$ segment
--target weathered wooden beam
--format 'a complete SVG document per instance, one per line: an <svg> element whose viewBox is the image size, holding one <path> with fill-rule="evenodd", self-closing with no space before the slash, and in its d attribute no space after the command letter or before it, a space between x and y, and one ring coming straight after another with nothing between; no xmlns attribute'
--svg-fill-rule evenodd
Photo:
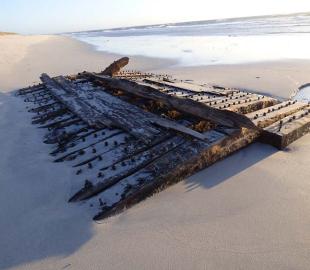
<svg viewBox="0 0 310 270"><path fill-rule="evenodd" d="M84 102L80 99L78 97L74 92L74 90L62 87L55 80L51 78L46 74L43 73L40 78L45 85L50 91L53 96L62 103L72 112L78 116L91 126L92 126L96 125L96 121L98 117L98 114L93 110L89 107L89 105Z"/></svg>
<svg viewBox="0 0 310 270"><path fill-rule="evenodd" d="M67 118L59 120L57 120L53 122L46 124L42 126L39 126L39 128L57 128L66 127L66 126L75 124L81 121L81 119L76 117L75 115L71 115L73 116L68 116Z"/></svg>
<svg viewBox="0 0 310 270"><path fill-rule="evenodd" d="M21 89L17 92L17 95L25 95L39 91L40 91L44 90L44 86L42 84L38 84L40 85L37 85Z"/></svg>
<svg viewBox="0 0 310 270"><path fill-rule="evenodd" d="M121 90L137 96L161 102L169 107L174 108L184 113L187 113L206 120L230 127L244 127L257 130L257 127L246 117L242 115L229 111L212 108L204 104L188 99L180 98L168 95L157 90L149 86L141 85L135 82L122 79L117 79L106 76L102 76L87 72L83 75L95 80L100 81L104 85L108 87Z"/></svg>
<svg viewBox="0 0 310 270"><path fill-rule="evenodd" d="M40 124L44 123L49 120L52 120L58 117L66 115L69 111L65 108L60 108L59 110L53 111L46 114L37 116L33 119L32 124Z"/></svg>
<svg viewBox="0 0 310 270"><path fill-rule="evenodd" d="M102 91L95 91L88 87L88 91L81 89L77 86L73 86L70 82L63 77L54 78L61 86L69 91L74 87L76 94L91 107L95 110L103 114L105 118L109 118L114 125L125 130L138 138L147 138L151 140L155 138L161 131L150 124L153 124L185 134L201 140L205 138L202 134L172 121L144 111L136 106L123 101L116 97Z"/></svg>
<svg viewBox="0 0 310 270"><path fill-rule="evenodd" d="M129 59L128 57L124 57L114 62L109 66L102 72L100 73L103 75L107 75L112 77L118 74L121 69L129 63Z"/></svg>
<svg viewBox="0 0 310 270"><path fill-rule="evenodd" d="M91 128L87 126L87 128L85 128L85 132L83 131L82 131L75 136L69 140L65 140L57 144L56 148L51 152L50 151L50 155L55 156L58 154L63 153L73 148L84 140L86 140L85 138L92 135L92 134L96 134L96 132L99 132L103 130L104 129L97 129Z"/></svg>
<svg viewBox="0 0 310 270"><path fill-rule="evenodd" d="M162 134L162 136L158 137L149 144L146 144L141 141L133 137L128 137L125 139L125 143L118 144L118 146L112 149L108 153L109 158L104 158L107 154L106 152L96 151L96 154L89 158L72 166L77 167L82 166L93 160L100 159L100 170L104 170L106 168L122 161L128 158L134 157L136 155L147 150L160 143L172 137L172 135L168 133ZM99 158L102 157L102 159Z"/></svg>
<svg viewBox="0 0 310 270"><path fill-rule="evenodd" d="M96 91L92 88L88 88L85 90L75 85L73 86L69 81L62 77L56 78L57 83L69 91L73 91L81 101L88 105L90 109L97 113L96 121L106 123L107 121L111 123L110 125L115 126L124 130L136 137L148 142L154 139L162 130L152 125L148 119L157 116L142 110L136 106L128 103L103 91Z"/></svg>
<svg viewBox="0 0 310 270"><path fill-rule="evenodd" d="M261 139L262 142L273 145L279 149L284 149L290 144L306 134L310 132L310 107L306 107L301 110L293 114L288 116L277 122L265 128L262 134Z"/></svg>
<svg viewBox="0 0 310 270"><path fill-rule="evenodd" d="M278 101L274 99L267 97L261 97L263 98L258 98L243 100L245 101L240 102L240 104L230 105L231 106L227 109L229 110L240 114L244 114L246 115L248 113L275 105Z"/></svg>
<svg viewBox="0 0 310 270"><path fill-rule="evenodd" d="M303 108L308 107L306 103L290 101L286 101L281 103L280 103L270 107L266 108L247 114L247 117L251 119L253 123L262 128L268 127L269 126L278 121L279 121L284 118L303 109Z"/></svg>
<svg viewBox="0 0 310 270"><path fill-rule="evenodd" d="M103 146L103 142L114 137L114 138L122 134L123 134L123 132L119 130L114 130L114 131L110 133L105 135L104 137L94 141L82 147L77 148L79 149L70 150L72 151L56 159L54 162L62 162L66 160L74 160L77 156L81 155L78 153L81 152L83 149L84 153L86 149L90 149L96 145L98 144L102 144ZM109 147L114 147L113 145Z"/></svg>
<svg viewBox="0 0 310 270"><path fill-rule="evenodd" d="M176 131L186 135L188 135L194 138L202 140L206 140L207 138L205 135L196 131L186 127L173 121L163 118L155 117L157 118L150 119L150 123L151 122L158 125L159 126Z"/></svg>
<svg viewBox="0 0 310 270"><path fill-rule="evenodd" d="M110 216L116 214L146 198L154 193L164 189L168 186L180 181L186 177L191 175L200 170L209 166L219 160L254 141L260 133L258 131L246 129L232 131L229 136L212 131L208 132L210 138L208 143L202 141L190 140L180 145L174 149L135 173L123 179L108 190L98 195L106 203L101 212L94 217L96 221ZM116 195L112 196L116 191Z"/></svg>
<svg viewBox="0 0 310 270"><path fill-rule="evenodd" d="M177 82L161 81L153 79L145 79L144 81L148 83L158 85L164 87L169 87L177 89L182 91L186 91L194 93L207 93L212 95L221 96L227 96L233 93L239 91L237 90L225 90L227 89L218 90L211 87L207 87L199 85L182 82Z"/></svg>
<svg viewBox="0 0 310 270"><path fill-rule="evenodd" d="M83 188L74 195L69 201L71 202L84 200L94 196L99 193L114 185L121 180L126 177L133 174L155 160L167 153L171 151L179 145L184 143L187 141L181 137L174 137L150 148L145 151L138 154L133 157L129 157L127 160L123 160L118 166L119 170L115 171L115 167L117 164L103 170L103 173L108 176L101 178L97 183L93 183L93 186L85 188Z"/></svg>
<svg viewBox="0 0 310 270"><path fill-rule="evenodd" d="M44 111L55 108L55 109L63 107L63 106L60 102L56 101L52 103L50 103L50 104L37 107L32 108L28 110L29 112L38 113L42 111Z"/></svg>

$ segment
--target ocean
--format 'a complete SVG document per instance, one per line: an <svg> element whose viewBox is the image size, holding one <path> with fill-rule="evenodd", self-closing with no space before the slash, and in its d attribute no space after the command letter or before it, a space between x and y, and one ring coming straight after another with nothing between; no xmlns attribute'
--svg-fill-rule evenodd
<svg viewBox="0 0 310 270"><path fill-rule="evenodd" d="M179 23L120 28L78 32L65 34L94 46L97 50L130 56L139 55L172 59L176 60L177 65L186 66L229 64L296 59L310 59L310 13L302 13L298 14L254 17Z"/></svg>

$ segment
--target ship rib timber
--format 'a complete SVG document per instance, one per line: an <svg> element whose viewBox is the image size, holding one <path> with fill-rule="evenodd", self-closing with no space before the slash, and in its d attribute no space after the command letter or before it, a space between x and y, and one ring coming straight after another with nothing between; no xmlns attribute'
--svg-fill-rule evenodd
<svg viewBox="0 0 310 270"><path fill-rule="evenodd" d="M207 167L226 156L254 141L257 137L259 133L258 131L244 129L242 130L231 132L231 136L217 135L213 130L208 134L215 136L215 140L210 137L209 143L195 140L193 141L188 141L150 164L141 170L119 182L120 187L114 189L123 190L115 199L116 201L110 205L105 206L100 213L93 218L99 220L116 214L161 190L172 184L176 183L202 169ZM100 197L105 200L104 192Z"/></svg>

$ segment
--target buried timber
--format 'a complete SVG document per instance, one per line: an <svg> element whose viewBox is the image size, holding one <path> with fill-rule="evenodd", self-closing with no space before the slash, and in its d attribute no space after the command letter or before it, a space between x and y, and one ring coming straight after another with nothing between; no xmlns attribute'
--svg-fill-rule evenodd
<svg viewBox="0 0 310 270"><path fill-rule="evenodd" d="M100 73L84 72L76 75L52 77L42 73L41 84L19 90L17 94L30 104L29 112L33 113L33 124L47 130L43 141L52 146L51 154L56 162L68 162L76 174L75 192L68 201L73 202L88 200L98 207L98 213L93 219L102 219L115 214L135 204L156 192L189 176L257 140L271 144L281 149L310 131L310 108L308 104L289 100L281 102L273 98L236 89L179 81L168 76L126 71L122 72L121 68L128 64L129 58L121 58Z"/></svg>

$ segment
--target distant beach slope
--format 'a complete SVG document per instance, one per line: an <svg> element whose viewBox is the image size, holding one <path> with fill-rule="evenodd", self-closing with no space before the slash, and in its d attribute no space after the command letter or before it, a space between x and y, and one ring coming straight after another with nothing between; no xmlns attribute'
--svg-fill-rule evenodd
<svg viewBox="0 0 310 270"><path fill-rule="evenodd" d="M0 36L5 35L14 35L17 33L7 32L0 32Z"/></svg>

